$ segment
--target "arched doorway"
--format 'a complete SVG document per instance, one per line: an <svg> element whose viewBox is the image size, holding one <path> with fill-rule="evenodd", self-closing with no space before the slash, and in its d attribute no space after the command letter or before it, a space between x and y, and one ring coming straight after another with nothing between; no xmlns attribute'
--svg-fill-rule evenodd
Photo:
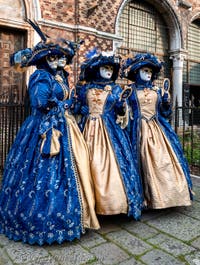
<svg viewBox="0 0 200 265"><path fill-rule="evenodd" d="M116 20L116 33L124 39L121 46L118 42L114 43L114 47L120 47L118 52L125 56L131 49L133 53L140 52L148 52L153 53L165 62L164 71L161 76L159 82L156 83L161 86L163 77L168 77L172 80L171 92L174 106L177 100L178 106L182 106L182 79L183 63L185 56L184 44L180 22L177 15L176 15L174 6L165 0L161 2L158 0L148 0L144 1L130 0L131 1L123 0Z"/></svg>
<svg viewBox="0 0 200 265"><path fill-rule="evenodd" d="M169 28L162 17L158 10L151 4L147 2L143 1L132 0L124 6L119 18L118 23L118 32L119 36L123 38L121 46L118 50L119 54L123 55L125 56L129 54L144 53L148 52L153 54L157 56L161 60L165 63L164 71L161 73L160 82L162 81L164 77L170 77L170 69L171 67L169 57Z"/></svg>

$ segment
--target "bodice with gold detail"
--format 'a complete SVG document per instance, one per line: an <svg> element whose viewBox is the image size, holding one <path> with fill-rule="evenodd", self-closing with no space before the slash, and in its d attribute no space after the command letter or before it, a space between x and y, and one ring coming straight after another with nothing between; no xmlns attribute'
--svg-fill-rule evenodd
<svg viewBox="0 0 200 265"><path fill-rule="evenodd" d="M69 98L69 89L67 85L65 83L62 77L63 76L56 74L58 75L55 75L54 79L57 81L62 89L63 96L62 100L65 100Z"/></svg>
<svg viewBox="0 0 200 265"><path fill-rule="evenodd" d="M145 88L144 90L137 90L137 95L140 106L141 115L146 119L148 120L152 118L156 113L156 105L158 96L156 91L154 90L149 89Z"/></svg>
<svg viewBox="0 0 200 265"><path fill-rule="evenodd" d="M100 89L92 88L88 90L87 95L87 99L89 110L90 115L93 117L97 117L103 113L105 103L108 95L109 95L108 91L107 91Z"/></svg>

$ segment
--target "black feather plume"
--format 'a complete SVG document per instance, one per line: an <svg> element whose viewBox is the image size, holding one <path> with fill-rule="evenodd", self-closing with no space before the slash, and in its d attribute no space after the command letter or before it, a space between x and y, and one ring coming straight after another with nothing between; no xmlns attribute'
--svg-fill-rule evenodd
<svg viewBox="0 0 200 265"><path fill-rule="evenodd" d="M43 41L46 41L48 37L47 35L43 33L36 21L33 22L32 20L28 19L26 19L26 23L27 21L39 35Z"/></svg>

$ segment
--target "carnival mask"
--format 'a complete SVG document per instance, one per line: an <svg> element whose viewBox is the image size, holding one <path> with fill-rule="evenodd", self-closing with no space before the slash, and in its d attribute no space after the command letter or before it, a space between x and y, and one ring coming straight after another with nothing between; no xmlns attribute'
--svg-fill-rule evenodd
<svg viewBox="0 0 200 265"><path fill-rule="evenodd" d="M100 76L105 79L111 79L111 78L113 74L113 66L107 65L100 67Z"/></svg>
<svg viewBox="0 0 200 265"><path fill-rule="evenodd" d="M66 65L67 61L66 57L64 56L58 59L58 67L62 68Z"/></svg>
<svg viewBox="0 0 200 265"><path fill-rule="evenodd" d="M152 69L148 67L142 67L139 71L140 76L141 80L146 81L150 81L152 77Z"/></svg>
<svg viewBox="0 0 200 265"><path fill-rule="evenodd" d="M57 55L49 55L51 56L47 56L46 59L48 64L51 69L56 70L58 65L58 59Z"/></svg>

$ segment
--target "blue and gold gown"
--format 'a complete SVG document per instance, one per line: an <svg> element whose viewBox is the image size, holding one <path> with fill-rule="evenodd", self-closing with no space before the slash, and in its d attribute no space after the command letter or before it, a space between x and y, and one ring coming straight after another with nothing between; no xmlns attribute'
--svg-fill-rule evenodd
<svg viewBox="0 0 200 265"><path fill-rule="evenodd" d="M92 180L90 170L87 146L74 118L69 110L64 110L61 102L69 97L69 88L62 82L56 81L54 76L47 71L42 69L37 69L30 78L29 85L29 92L31 104L31 114L24 122L19 131L8 155L5 167L2 186L0 194L0 233L3 233L11 239L16 240L21 240L30 244L40 244L56 242L60 243L66 240L70 241L81 236L81 234L85 232L85 228L99 229L99 225L95 211L95 205Z"/></svg>
<svg viewBox="0 0 200 265"><path fill-rule="evenodd" d="M145 204L148 208L158 209L179 206L187 206L191 205L192 193L192 184L188 164L184 156L182 148L177 135L173 130L167 119L171 113L171 104L162 102L162 90L156 87L144 87L140 89L133 82L132 86L133 92L130 98L129 97L131 108L132 106L133 119L130 126L130 133L134 156L134 160L138 165L139 168L144 190Z"/></svg>
<svg viewBox="0 0 200 265"><path fill-rule="evenodd" d="M91 169L94 185L96 208L96 213L102 215L126 214L135 218L136 219L140 219L143 200L140 178L134 164L131 150L129 137L127 131L123 129L116 122L118 115L123 115L122 108L123 103L120 100L121 87L112 82L100 83L92 82L79 87L78 96L79 101L82 107L87 106L88 108L88 114L84 115L80 124L83 131L83 135L86 141L89 150Z"/></svg>

